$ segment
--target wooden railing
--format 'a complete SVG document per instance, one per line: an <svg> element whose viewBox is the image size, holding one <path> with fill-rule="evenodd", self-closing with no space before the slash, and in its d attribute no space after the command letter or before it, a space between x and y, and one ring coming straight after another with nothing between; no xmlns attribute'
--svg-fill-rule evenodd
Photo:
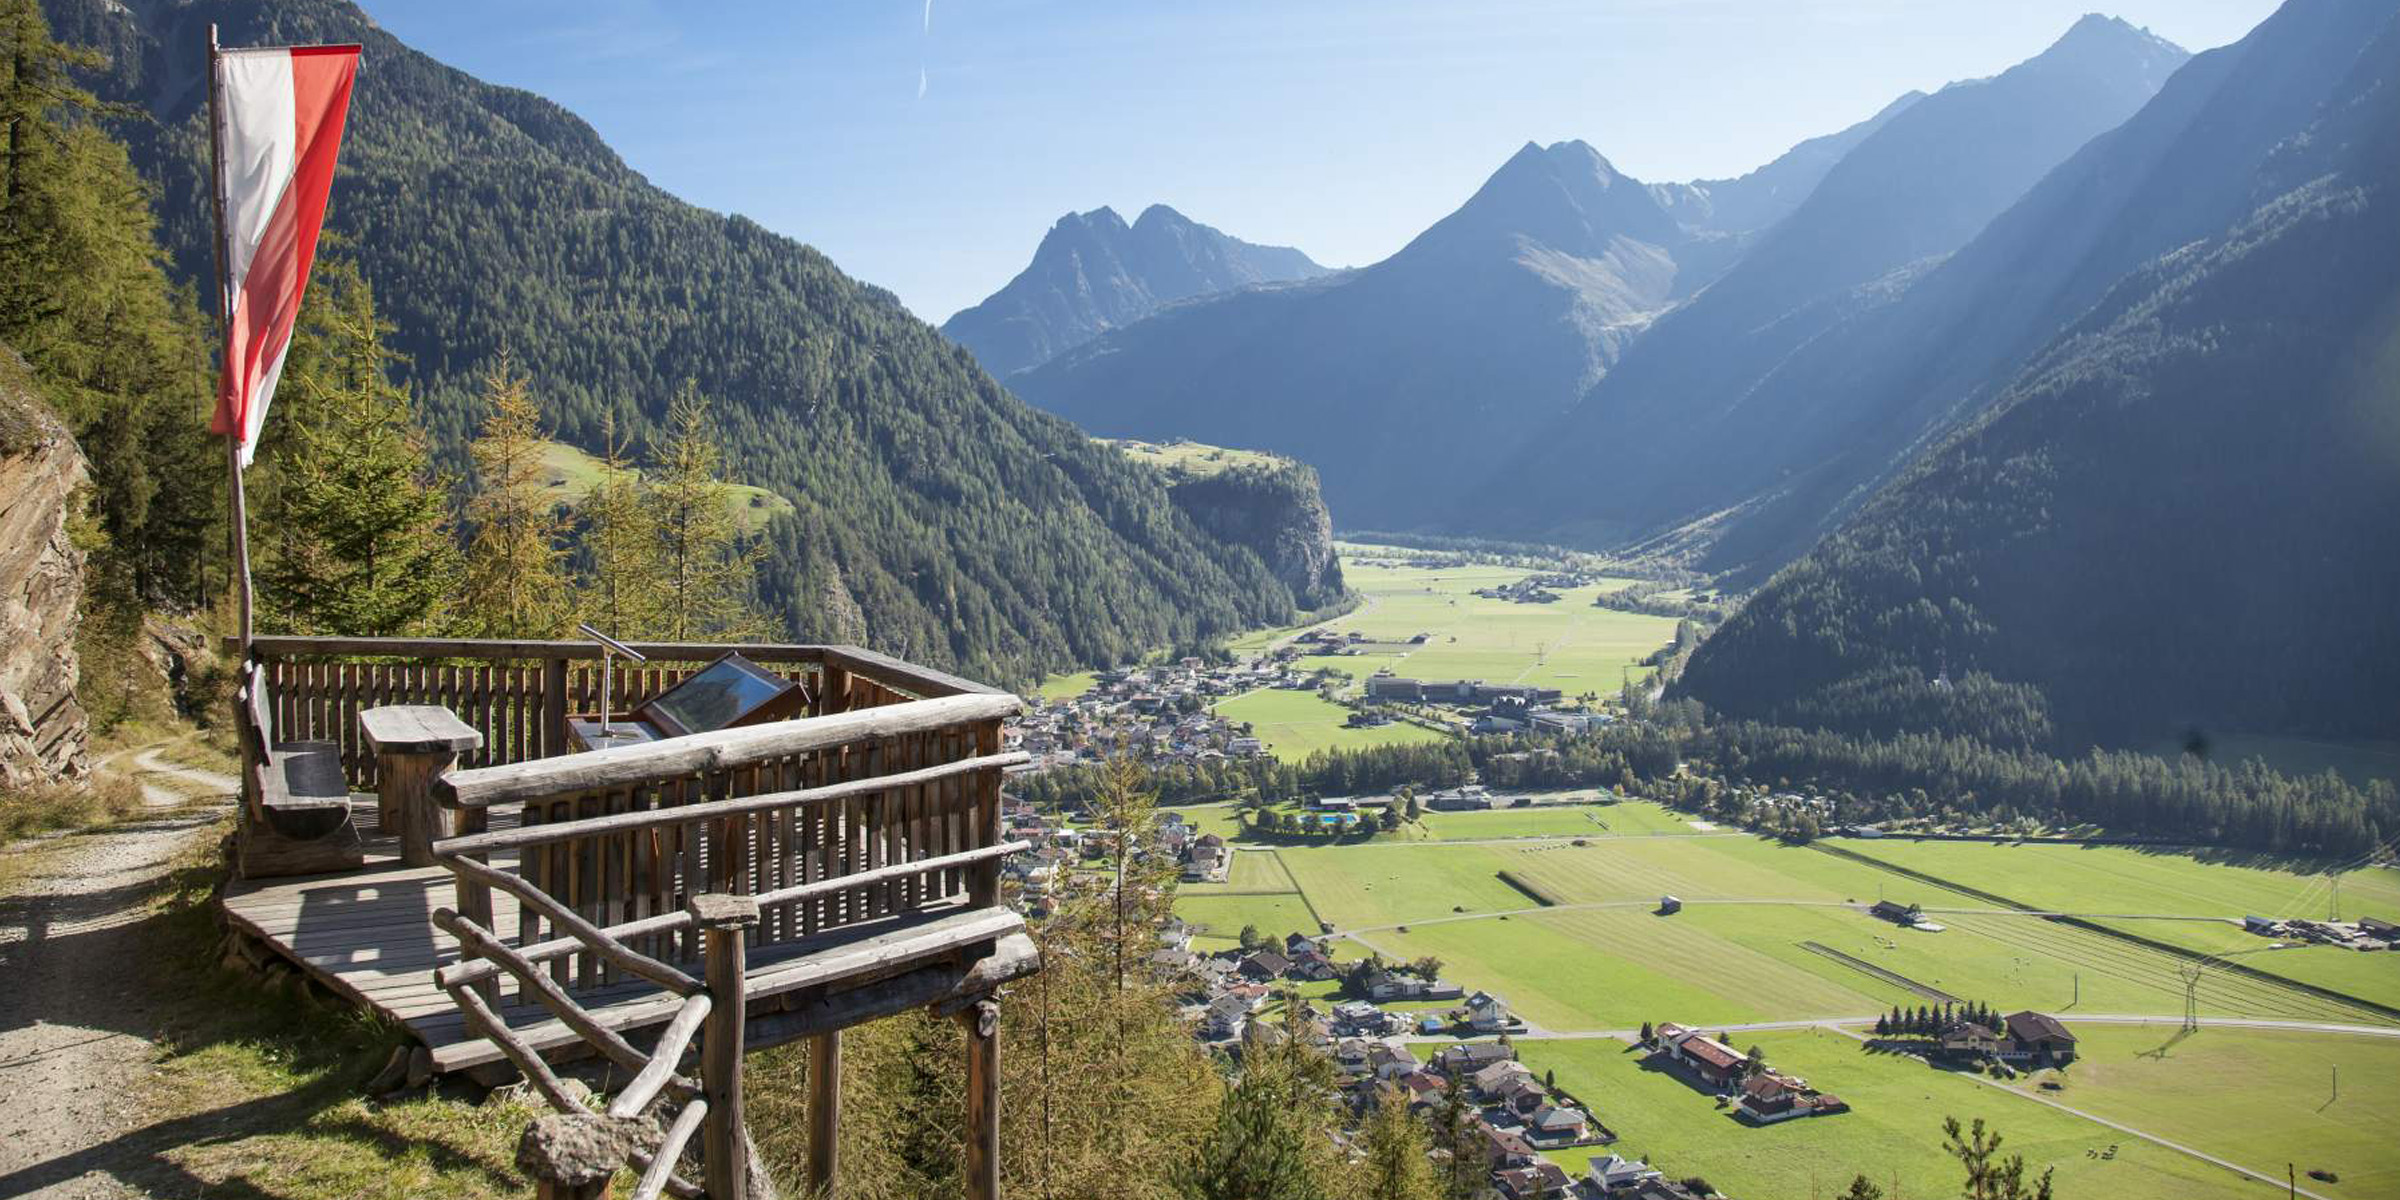
<svg viewBox="0 0 2400 1200"><path fill-rule="evenodd" d="M382 705L428 704L446 707L483 735L483 745L461 757L461 766L480 767L533 760L567 753L567 717L598 710L602 651L590 642L456 639L259 636L251 644L273 697L272 736L279 741L321 740L338 743L346 773L356 791L376 790L376 756L359 735L357 712ZM611 708L624 713L731 649L803 683L810 695L810 715L825 715L928 698L966 694L997 694L986 686L856 647L791 644L632 643L648 663L613 662Z"/></svg>
<svg viewBox="0 0 2400 1200"><path fill-rule="evenodd" d="M590 1120L505 1016L504 983L520 1005L536 1005L632 1077L606 1117L629 1122L660 1099L681 1106L663 1143L629 1151L646 1169L638 1193L744 1197L751 1177L738 1078L747 1022L767 1013L779 1035L831 1039L842 1026L922 1004L978 1005L969 1094L993 1087L991 989L1039 965L1017 915L1000 904L1001 860L1027 847L1001 839L1000 773L1027 757L999 752L1000 722L1018 706L1014 696L977 689L560 757L454 770L433 783L433 800L467 816L465 833L433 843L433 859L453 873L455 903L434 917L460 944L463 958L436 974L477 1033L493 1041L569 1119ZM665 1022L657 1049L645 1056L626 1042L600 1005L627 1003L627 994L660 996L651 1023ZM838 695L890 693L879 680L859 680L856 660L817 659L819 670L849 674ZM703 1185L676 1178L674 1162L696 1129L705 1140ZM512 938L493 921L495 891L514 897L519 914ZM812 1149L812 1179L832 1180L831 1139ZM969 1169L984 1196L997 1171L988 1150ZM702 1066L695 1081L676 1065L698 1032ZM493 829L477 818L499 807L519 812L517 827ZM828 1071L818 1097L830 1108L834 1078Z"/></svg>

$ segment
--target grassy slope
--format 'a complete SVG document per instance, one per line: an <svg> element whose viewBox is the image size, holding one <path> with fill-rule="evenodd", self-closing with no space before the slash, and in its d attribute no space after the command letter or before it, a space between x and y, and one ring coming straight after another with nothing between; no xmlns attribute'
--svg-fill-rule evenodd
<svg viewBox="0 0 2400 1200"><path fill-rule="evenodd" d="M559 442L543 443L542 460L548 486L556 496L570 505L580 502L598 482L604 469L601 461L581 449ZM792 502L760 486L731 484L727 503L729 511L745 529L757 530L771 517L795 511Z"/></svg>
<svg viewBox="0 0 2400 1200"><path fill-rule="evenodd" d="M1290 461L1268 452L1221 447L1194 442L1153 443L1134 439L1094 438L1096 442L1118 448L1128 459L1167 470L1179 469L1189 476L1206 478L1240 466L1274 466Z"/></svg>

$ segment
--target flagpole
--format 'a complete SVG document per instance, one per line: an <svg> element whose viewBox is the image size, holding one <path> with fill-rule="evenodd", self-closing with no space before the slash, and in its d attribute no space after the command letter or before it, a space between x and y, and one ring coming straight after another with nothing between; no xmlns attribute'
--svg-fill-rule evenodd
<svg viewBox="0 0 2400 1200"><path fill-rule="evenodd" d="M217 25L209 24L210 185L214 234L212 246L219 300L219 342L222 349L230 320L231 299L227 281L224 178L222 166L223 118L218 68L220 53ZM241 660L247 664L253 635L253 589L246 537L246 499L241 459L242 422L226 434L226 458L229 477L231 573L238 590L239 607L237 639Z"/></svg>

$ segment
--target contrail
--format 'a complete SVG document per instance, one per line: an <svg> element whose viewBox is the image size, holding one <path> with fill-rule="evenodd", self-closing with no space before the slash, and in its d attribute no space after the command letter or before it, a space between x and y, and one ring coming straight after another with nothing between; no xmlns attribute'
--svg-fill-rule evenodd
<svg viewBox="0 0 2400 1200"><path fill-rule="evenodd" d="M929 34L930 31L932 0L925 0L923 22L925 32Z"/></svg>
<svg viewBox="0 0 2400 1200"><path fill-rule="evenodd" d="M919 85L917 91L917 98L921 100L925 97L927 91L928 79L925 69L921 66Z"/></svg>

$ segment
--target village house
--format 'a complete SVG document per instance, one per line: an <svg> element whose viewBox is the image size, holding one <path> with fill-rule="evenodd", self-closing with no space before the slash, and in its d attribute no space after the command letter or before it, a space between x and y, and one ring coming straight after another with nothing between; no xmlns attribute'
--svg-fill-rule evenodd
<svg viewBox="0 0 2400 1200"><path fill-rule="evenodd" d="M1378 1080L1396 1080L1420 1071L1420 1062L1405 1044L1397 1042L1376 1042L1369 1045L1368 1054L1369 1067Z"/></svg>
<svg viewBox="0 0 2400 1200"><path fill-rule="evenodd" d="M1509 1084L1533 1080L1534 1075L1529 1067L1512 1059L1502 1059L1475 1071L1467 1077L1475 1094L1488 1100L1497 1100Z"/></svg>
<svg viewBox="0 0 2400 1200"><path fill-rule="evenodd" d="M1466 1023L1477 1032L1496 1033L1517 1024L1500 997L1479 991L1468 999L1466 1007Z"/></svg>
<svg viewBox="0 0 2400 1200"><path fill-rule="evenodd" d="M1551 1147L1576 1144L1587 1140L1590 1130L1589 1116L1582 1109L1569 1105L1543 1104L1526 1117L1524 1127L1527 1137L1538 1146Z"/></svg>
<svg viewBox="0 0 2400 1200"><path fill-rule="evenodd" d="M1540 1161L1536 1148L1515 1130L1498 1128L1484 1123L1479 1130L1489 1168L1495 1170L1531 1165Z"/></svg>
<svg viewBox="0 0 2400 1200"><path fill-rule="evenodd" d="M1668 1060L1681 1066L1709 1087L1721 1090L1732 1087L1742 1078L1746 1057L1718 1040L1680 1026L1662 1025L1657 1032L1665 1047L1664 1053Z"/></svg>
<svg viewBox="0 0 2400 1200"><path fill-rule="evenodd" d="M1507 1200L1565 1200L1572 1195L1574 1180L1563 1168L1544 1159L1528 1166L1506 1169L1492 1173L1494 1185Z"/></svg>
<svg viewBox="0 0 2400 1200"><path fill-rule="evenodd" d="M2005 1017L2008 1039L1998 1047L1998 1055L2005 1061L2062 1064L2072 1061L2076 1054L2076 1039L2055 1017L2034 1011L2021 1011Z"/></svg>
<svg viewBox="0 0 2400 1200"><path fill-rule="evenodd" d="M1262 983L1270 982L1282 979L1291 966L1290 960L1274 950L1261 950L1243 959L1238 969L1245 978Z"/></svg>
<svg viewBox="0 0 2400 1200"><path fill-rule="evenodd" d="M1640 1160L1628 1160L1613 1153L1589 1159L1588 1178L1594 1190L1605 1195L1621 1195L1629 1193L1647 1181L1662 1179L1664 1174Z"/></svg>
<svg viewBox="0 0 2400 1200"><path fill-rule="evenodd" d="M1495 1042L1479 1043L1459 1043L1439 1051L1436 1056L1436 1067L1453 1075L1464 1077L1492 1064L1513 1059L1515 1055L1512 1047Z"/></svg>

